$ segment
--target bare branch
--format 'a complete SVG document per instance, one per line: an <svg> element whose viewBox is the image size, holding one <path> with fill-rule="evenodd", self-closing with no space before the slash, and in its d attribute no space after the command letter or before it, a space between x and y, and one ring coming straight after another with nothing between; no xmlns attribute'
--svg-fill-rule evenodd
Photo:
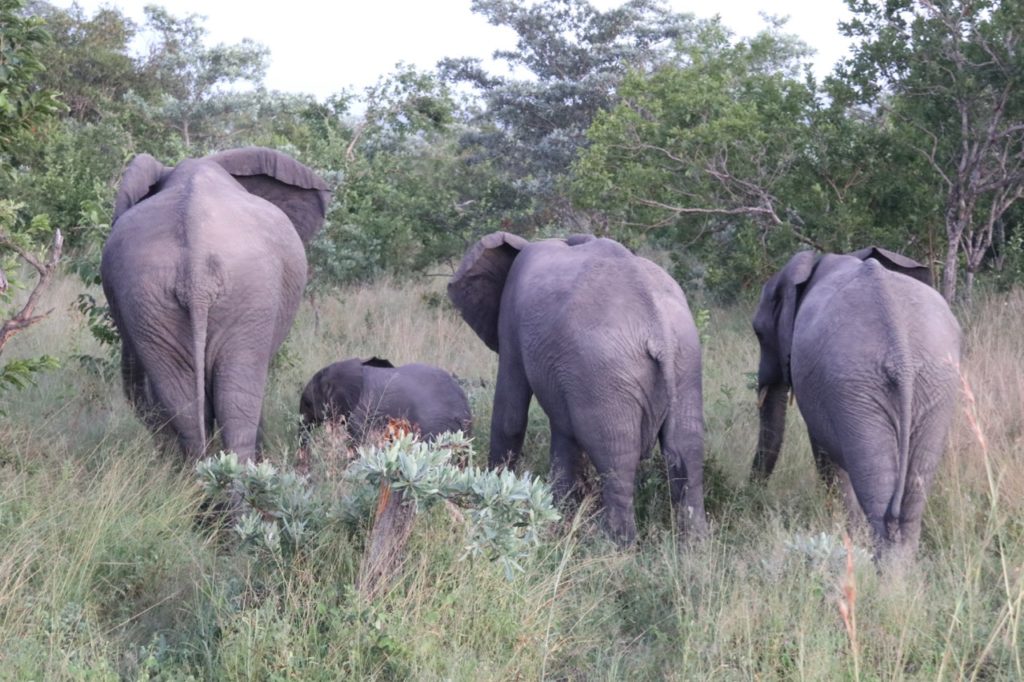
<svg viewBox="0 0 1024 682"><path fill-rule="evenodd" d="M349 163L353 162L355 158L355 149L362 135L368 126L366 120L362 120L355 128L352 138L347 146L345 154L346 161Z"/></svg>
<svg viewBox="0 0 1024 682"><path fill-rule="evenodd" d="M769 215L776 224L782 224L773 210L754 206L748 206L732 208L704 208L675 206L648 199L638 199L637 202L643 205L668 211L676 215L698 214L711 215Z"/></svg>
<svg viewBox="0 0 1024 682"><path fill-rule="evenodd" d="M829 252L831 249L804 233L800 227L792 221L790 221L790 227L794 235L799 241L808 245L822 252Z"/></svg>
<svg viewBox="0 0 1024 682"><path fill-rule="evenodd" d="M6 247L18 254L18 256L24 260L36 270L41 276L45 271L45 266L30 252L24 249L14 241L10 239L7 235L0 233L0 247Z"/></svg>
<svg viewBox="0 0 1024 682"><path fill-rule="evenodd" d="M63 245L63 237L59 229L54 231L54 236L46 263L42 263L31 254L12 242L6 235L0 234L0 245L6 246L15 252L38 271L39 279L22 308L15 316L0 325L0 352L11 337L47 317L52 310L37 316L33 314L40 298L49 285L60 259Z"/></svg>

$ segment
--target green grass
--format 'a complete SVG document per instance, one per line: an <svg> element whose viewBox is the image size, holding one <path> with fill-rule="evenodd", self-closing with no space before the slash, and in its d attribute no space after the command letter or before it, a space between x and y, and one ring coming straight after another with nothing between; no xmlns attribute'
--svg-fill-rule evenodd
<svg viewBox="0 0 1024 682"><path fill-rule="evenodd" d="M360 540L340 527L321 534L309 551L290 565L267 565L251 558L199 518L199 487L143 428L121 396L118 379L85 368L72 355L104 356L70 305L81 286L69 277L58 282L46 307L54 316L10 343L4 360L50 353L65 363L35 387L0 397L7 417L0 417L0 679L497 679L814 679L1021 679L1024 675L1024 475L1023 291L991 297L960 313L966 332L965 374L976 402L963 397L949 447L927 507L920 557L913 568L879 576L869 561L858 560L849 576L842 557L828 559L811 540L823 533L840 538L844 514L818 482L795 409L777 471L766 488L748 489L746 479L756 440L755 395L746 384L758 358L747 307L712 309L705 333L704 375L711 538L695 546L678 546L668 526L668 498L657 456L645 463L638 497L639 543L620 552L597 532L587 513L562 525L511 582L494 563L461 561L462 536L449 511L437 508L418 521L404 565L391 592L368 605L351 588L360 560ZM409 285L386 282L348 289L321 302L319 328L306 304L273 371L265 402L267 457L286 464L295 452L298 393L313 371L334 360L356 355L441 364L457 373L469 388L480 458L485 455L496 359L444 302L442 278ZM542 473L547 467L546 418L534 408L524 463ZM853 588L856 646L838 607L844 584Z"/></svg>

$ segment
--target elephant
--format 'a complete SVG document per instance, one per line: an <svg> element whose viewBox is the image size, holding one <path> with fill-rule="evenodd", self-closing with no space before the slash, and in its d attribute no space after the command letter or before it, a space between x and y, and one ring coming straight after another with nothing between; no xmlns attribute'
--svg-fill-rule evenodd
<svg viewBox="0 0 1024 682"><path fill-rule="evenodd" d="M224 449L235 452L241 461L253 460L259 447L263 395L271 361L290 329L308 278L305 246L322 226L330 196L329 187L315 172L283 153L266 148L254 147L230 150L167 167L148 154L137 154L125 168L115 202L111 232L104 246L101 264L102 286L122 342L122 378L125 395L149 428L175 437L187 461L204 456L215 423L219 428Z"/></svg>
<svg viewBox="0 0 1024 682"><path fill-rule="evenodd" d="M334 363L317 371L304 388L300 401L300 412L303 422L303 446L308 437L308 427L343 417L352 436L359 441L389 418L408 420L427 441L444 432L462 431L468 434L471 430L471 413L466 395L452 374L438 367L416 363L396 367L386 359L373 357L369 359L352 358Z"/></svg>
<svg viewBox="0 0 1024 682"><path fill-rule="evenodd" d="M450 300L479 338L499 356L491 425L489 467L514 467L521 453L531 398L535 394L550 424L550 476L555 499L563 505L579 496L584 451L600 477L603 528L622 546L635 541L634 489L637 466L658 439L665 457L677 527L683 536L703 536L707 528L703 497L703 417L699 336L682 289L663 269L611 239L582 235L531 242L505 231L486 235L467 250L447 289Z"/></svg>
<svg viewBox="0 0 1024 682"><path fill-rule="evenodd" d="M891 554L894 558L916 554L925 500L945 446L958 392L961 330L946 301L932 288L930 270L915 260L875 246L845 255L798 252L764 285L752 323L761 348L758 374L760 430L751 478L767 479L776 464L784 433L787 398L790 389L805 421L817 469L823 480L840 486L851 527L870 526L876 562Z"/></svg>

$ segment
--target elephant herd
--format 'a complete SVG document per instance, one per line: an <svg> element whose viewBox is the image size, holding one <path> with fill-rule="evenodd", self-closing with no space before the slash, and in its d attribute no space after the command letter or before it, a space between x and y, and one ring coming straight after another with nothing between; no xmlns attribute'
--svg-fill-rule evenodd
<svg viewBox="0 0 1024 682"><path fill-rule="evenodd" d="M579 494L586 460L600 476L603 527L614 539L627 544L635 538L634 491L638 463L658 443L665 458L676 524L685 537L707 534L703 487L704 431L700 337L681 288L662 268L610 239L584 235L534 242L500 231L483 237L467 251L448 285L448 296L469 327L499 356L488 451L490 467L515 466L522 448L530 402L535 395L550 423L550 480L556 500L570 504ZM330 193L324 180L282 152L256 147L228 151L166 167L149 155L135 156L124 172L102 261L102 284L121 338L124 393L148 426L175 436L188 459L201 458L216 424L225 448L247 461L257 454L263 395L270 362L291 327L307 278L305 247L323 224ZM930 285L930 270L909 258L875 247L844 255L799 252L765 284L752 322L761 348L758 376L760 428L752 478L769 476L782 445L787 400L791 392L804 416L818 473L841 489L852 526L869 526L877 555L913 555L918 542L924 501L945 444L959 384L960 328L942 297ZM470 426L471 414L465 395L448 371L419 363L395 367L387 360L352 358L317 371L302 392L299 409L307 427L342 415L357 439L381 417L407 418L426 437Z"/></svg>

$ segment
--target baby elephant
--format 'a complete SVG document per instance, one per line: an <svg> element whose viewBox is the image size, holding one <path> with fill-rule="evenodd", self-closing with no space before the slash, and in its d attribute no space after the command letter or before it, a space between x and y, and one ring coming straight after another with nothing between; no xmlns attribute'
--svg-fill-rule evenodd
<svg viewBox="0 0 1024 682"><path fill-rule="evenodd" d="M440 368L423 364L411 364L395 367L387 360L374 357L367 360L353 358L331 364L317 372L304 388L300 403L300 413L306 427L345 417L349 433L359 442L371 431L384 425L389 418L405 419L418 429L421 436L427 440L446 431L470 431L471 415L466 395L450 373ZM304 428L303 440L308 439L308 428Z"/></svg>

